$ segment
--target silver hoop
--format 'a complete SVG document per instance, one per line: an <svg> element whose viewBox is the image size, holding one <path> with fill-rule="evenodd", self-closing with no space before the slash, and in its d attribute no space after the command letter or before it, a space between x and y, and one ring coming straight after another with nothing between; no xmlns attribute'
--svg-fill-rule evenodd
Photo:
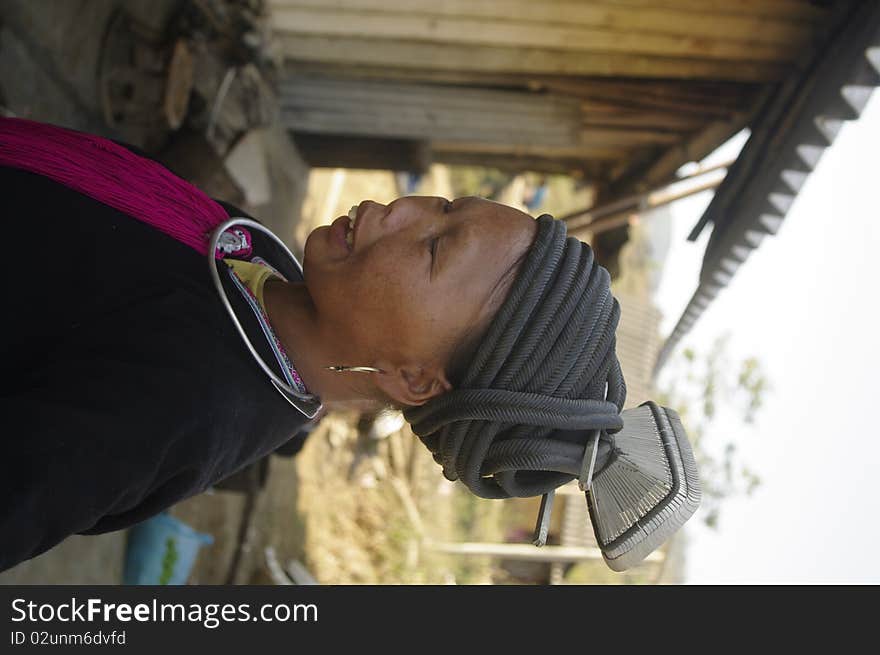
<svg viewBox="0 0 880 655"><path fill-rule="evenodd" d="M302 394L276 375L257 352L236 315L223 287L217 267L215 255L218 243L224 232L234 225L242 225L262 233L267 236L282 248L301 275L303 269L286 244L272 232L256 221L241 217L233 217L217 226L210 236L208 244L208 261L211 278L220 297L221 301L249 352L270 379L273 385L289 403L309 419L313 419L323 408L319 398L312 394Z"/></svg>

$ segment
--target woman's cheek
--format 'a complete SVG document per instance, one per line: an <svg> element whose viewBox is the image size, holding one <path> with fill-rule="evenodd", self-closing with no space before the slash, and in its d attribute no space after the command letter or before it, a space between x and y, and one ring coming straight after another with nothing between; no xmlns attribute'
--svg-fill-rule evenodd
<svg viewBox="0 0 880 655"><path fill-rule="evenodd" d="M428 266L426 261L419 261L415 253L408 249L399 248L384 250L380 256L372 256L367 268L374 273L374 279L379 280L384 285L412 286L419 279L420 267L424 267L424 276L427 280Z"/></svg>

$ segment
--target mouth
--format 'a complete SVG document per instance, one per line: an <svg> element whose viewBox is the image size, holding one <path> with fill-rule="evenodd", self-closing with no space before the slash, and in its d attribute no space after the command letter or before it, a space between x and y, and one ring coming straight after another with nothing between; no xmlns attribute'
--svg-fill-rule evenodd
<svg viewBox="0 0 880 655"><path fill-rule="evenodd" d="M331 225L331 230L338 244L349 253L353 253L356 233L356 228L358 213L358 206L352 206L347 215L338 217Z"/></svg>
<svg viewBox="0 0 880 655"><path fill-rule="evenodd" d="M350 250L353 250L354 246L355 228L358 219L359 209L359 205L353 205L350 209L347 215L348 217L348 228L346 234L346 242Z"/></svg>

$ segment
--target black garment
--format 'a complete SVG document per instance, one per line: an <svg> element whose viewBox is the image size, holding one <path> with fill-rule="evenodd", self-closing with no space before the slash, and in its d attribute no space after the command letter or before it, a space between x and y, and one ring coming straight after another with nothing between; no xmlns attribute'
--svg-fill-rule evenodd
<svg viewBox="0 0 880 655"><path fill-rule="evenodd" d="M0 413L4 425L0 445L0 571L47 550L72 533L94 534L128 527L213 484L280 447L309 421L280 395L247 351L219 299L208 272L207 258L150 226L43 177L0 166L3 207L3 315L0 345L3 367L0 377ZM252 312L223 269L220 274L236 312L265 362L280 371ZM255 251L293 282L302 276L271 241L254 232Z"/></svg>

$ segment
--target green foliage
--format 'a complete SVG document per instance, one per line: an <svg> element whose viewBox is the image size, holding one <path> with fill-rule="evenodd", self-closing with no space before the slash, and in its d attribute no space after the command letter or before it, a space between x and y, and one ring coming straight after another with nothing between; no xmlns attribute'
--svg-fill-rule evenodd
<svg viewBox="0 0 880 655"><path fill-rule="evenodd" d="M513 175L496 169L472 166L453 166L449 168L450 180L454 197L477 196L493 199L513 179Z"/></svg>
<svg viewBox="0 0 880 655"><path fill-rule="evenodd" d="M170 536L166 541L166 547L162 562L162 571L159 579L158 584L163 585L167 585L170 581L173 574L174 568L179 558L179 553L177 549L175 540Z"/></svg>
<svg viewBox="0 0 880 655"><path fill-rule="evenodd" d="M452 499L455 521L450 534L450 540L456 543L467 542L504 542L502 523L503 503L487 501L474 495L460 483L453 488ZM484 584L496 578L496 563L490 556L451 557L450 567L457 584Z"/></svg>
<svg viewBox="0 0 880 655"><path fill-rule="evenodd" d="M748 423L753 423L755 415L762 405L763 401L763 394L767 386L767 382L761 372L759 362L754 358L748 358L742 362L740 372L738 378L738 385L748 393L748 404L744 420Z"/></svg>
<svg viewBox="0 0 880 655"><path fill-rule="evenodd" d="M708 434L714 439L720 436L716 421L719 407L733 408L744 424L754 424L769 386L758 359L749 357L733 365L727 352L729 336L718 337L707 352L700 353L691 348L684 349L680 356L670 363L671 373L666 388L660 394L661 403L677 410L687 430L698 462L703 489L704 521L709 527L717 527L723 499L736 494L750 495L761 483L760 477L740 460L735 443L731 441L711 447L706 440Z"/></svg>

